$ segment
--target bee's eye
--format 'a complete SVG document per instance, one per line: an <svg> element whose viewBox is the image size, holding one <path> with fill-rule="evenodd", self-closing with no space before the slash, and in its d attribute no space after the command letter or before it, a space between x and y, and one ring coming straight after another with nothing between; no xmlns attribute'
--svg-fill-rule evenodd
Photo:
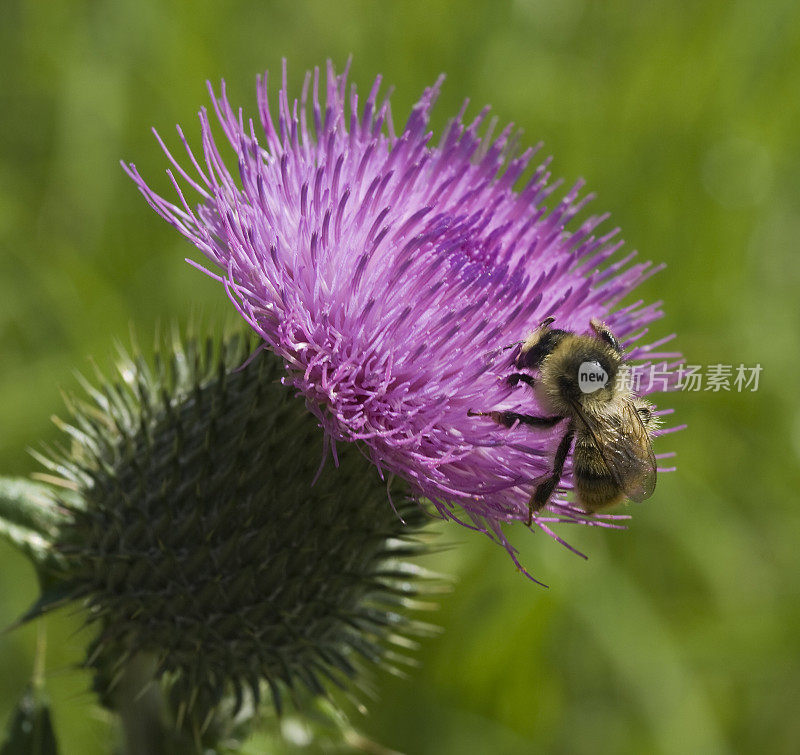
<svg viewBox="0 0 800 755"><path fill-rule="evenodd" d="M637 410L642 420L646 423L651 419L651 412L649 408L643 407L637 408Z"/></svg>

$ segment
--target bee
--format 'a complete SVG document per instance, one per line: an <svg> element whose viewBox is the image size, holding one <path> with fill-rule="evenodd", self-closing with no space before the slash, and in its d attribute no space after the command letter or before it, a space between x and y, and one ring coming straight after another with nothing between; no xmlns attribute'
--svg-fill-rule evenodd
<svg viewBox="0 0 800 755"><path fill-rule="evenodd" d="M531 524L534 514L547 505L562 476L564 465L574 441L573 476L577 503L590 514L613 506L626 498L639 502L649 498L655 489L657 473L652 443L653 432L658 424L650 403L618 384L617 378L626 361L622 347L606 325L595 319L590 320L592 334L579 334L551 327L555 318L547 317L521 345L513 364L516 370L506 378L511 387L523 383L533 388L540 403L550 415L541 417L511 411L467 412L471 416L487 416L509 429L518 422L536 428L550 428L564 421L566 429L556 450L552 472L536 485L529 500L527 526ZM538 378L520 370L538 371Z"/></svg>

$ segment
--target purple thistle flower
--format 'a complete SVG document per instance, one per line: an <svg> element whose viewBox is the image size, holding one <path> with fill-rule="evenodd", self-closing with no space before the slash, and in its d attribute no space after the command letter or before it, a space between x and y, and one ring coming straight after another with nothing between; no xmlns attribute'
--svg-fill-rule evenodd
<svg viewBox="0 0 800 755"><path fill-rule="evenodd" d="M177 127L192 169L184 169L157 136L175 171L168 171L180 201L171 203L151 190L132 164L124 166L152 207L187 238L218 268L218 273L200 268L222 283L238 312L286 363L287 381L305 395L309 409L319 418L335 458L335 440L357 441L379 469L406 479L416 494L430 499L442 515L482 531L505 546L521 569L501 523L528 519L528 499L536 479L548 474L559 433L521 427L508 430L467 412L503 408L536 413L531 392L507 385L513 352L502 348L525 337L546 316L555 316L555 327L587 333L591 317L604 319L635 359L673 359L680 355L655 351L667 339L641 346L648 324L662 315L659 304L636 303L614 310L619 301L661 267L632 262L635 252L619 257L618 229L593 235L608 215L590 216L571 232L565 230L590 199L579 181L549 210L545 201L561 184L551 181L546 159L519 192L514 187L538 148L515 155L512 124L492 139L493 123L479 136L489 110L485 107L469 126L462 123L466 103L435 147L426 126L443 78L424 92L399 134L394 133L388 96L379 101L380 76L360 109L356 89L328 63L324 110L320 100L320 70L306 75L300 101L289 102L285 65L276 124L268 103L267 75L256 84L260 127L229 106L223 81L219 98L209 89L216 116L238 160L238 179L228 169L213 138L207 110L201 109L202 156L198 159ZM586 514L559 495L533 519L536 525L560 541L549 525L562 520L616 528L619 516ZM200 196L197 205L187 200L174 173ZM571 489L571 466L568 460L561 486Z"/></svg>

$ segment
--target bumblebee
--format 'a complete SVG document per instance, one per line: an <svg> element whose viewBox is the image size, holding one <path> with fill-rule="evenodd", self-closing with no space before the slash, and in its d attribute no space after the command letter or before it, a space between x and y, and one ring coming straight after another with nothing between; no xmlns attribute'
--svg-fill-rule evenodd
<svg viewBox="0 0 800 755"><path fill-rule="evenodd" d="M511 386L523 383L533 388L540 404L549 414L543 417L510 411L468 412L470 416L488 416L498 423L509 428L519 423L536 428L550 428L565 421L565 431L556 450L552 472L537 484L529 498L527 526L531 524L534 514L548 504L562 476L564 465L574 441L573 462L573 477L577 504L590 514L611 507L626 498L639 502L651 497L656 485L656 462L652 446L652 435L658 424L650 403L617 383L620 372L625 363L625 356L620 344L605 324L595 319L590 320L592 334L579 334L551 327L554 317L548 317L521 345L513 363L516 370L506 378ZM535 378L528 371L539 372Z"/></svg>

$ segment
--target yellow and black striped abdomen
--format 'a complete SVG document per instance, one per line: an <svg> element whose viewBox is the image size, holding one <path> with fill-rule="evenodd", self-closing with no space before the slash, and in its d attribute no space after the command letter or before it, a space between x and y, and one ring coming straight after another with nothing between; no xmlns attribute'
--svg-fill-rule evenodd
<svg viewBox="0 0 800 755"><path fill-rule="evenodd" d="M580 506L591 513L611 506L621 501L625 496L611 474L600 452L595 445L590 435L579 432L575 444L573 456L573 475L577 500Z"/></svg>

